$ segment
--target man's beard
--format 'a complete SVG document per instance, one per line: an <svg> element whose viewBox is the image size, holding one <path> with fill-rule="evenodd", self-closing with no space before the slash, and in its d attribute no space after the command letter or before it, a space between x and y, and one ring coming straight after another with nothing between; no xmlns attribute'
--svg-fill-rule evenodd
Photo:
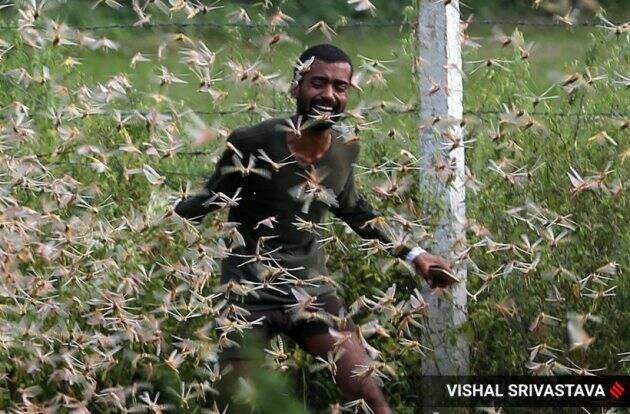
<svg viewBox="0 0 630 414"><path fill-rule="evenodd" d="M298 98L297 103L297 113L303 117L308 122L313 124L308 127L309 129L320 132L328 129L335 125L336 120L343 111L339 103L332 103L327 101L317 100L311 101L309 106L307 105L304 99ZM332 108L330 114L334 116L330 119L320 120L313 119L318 115L316 106Z"/></svg>

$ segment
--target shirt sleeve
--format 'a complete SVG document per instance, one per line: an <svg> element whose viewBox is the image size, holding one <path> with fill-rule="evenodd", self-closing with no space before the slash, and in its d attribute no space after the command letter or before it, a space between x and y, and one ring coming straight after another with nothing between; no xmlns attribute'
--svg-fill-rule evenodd
<svg viewBox="0 0 630 414"><path fill-rule="evenodd" d="M367 200L356 191L354 180L354 170L352 166L349 176L343 189L337 198L339 206L331 208L331 212L349 225L351 229L364 239L377 239L385 244L391 245L392 241L385 231L377 226L373 226L369 221L382 215L373 209ZM390 253L402 259L405 259L410 250L407 246L403 245L392 246Z"/></svg>
<svg viewBox="0 0 630 414"><path fill-rule="evenodd" d="M209 213L220 208L219 204L208 203L209 200L217 196L218 192L230 197L234 195L239 187L242 185L241 181L242 175L233 173L227 174L221 172L222 168L233 165L233 158L235 151L228 147L221 156L215 167L215 170L211 177L205 183L203 191L197 194L181 200L175 207L175 213L186 219L199 223ZM234 146L234 134L227 139Z"/></svg>

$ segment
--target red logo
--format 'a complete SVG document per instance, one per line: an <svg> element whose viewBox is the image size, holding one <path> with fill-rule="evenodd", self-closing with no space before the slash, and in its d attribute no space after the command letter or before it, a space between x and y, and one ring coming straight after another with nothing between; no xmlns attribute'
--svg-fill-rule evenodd
<svg viewBox="0 0 630 414"><path fill-rule="evenodd" d="M619 399L623 394L625 390L624 388L619 381L615 381L615 382L612 386L609 391L612 396L616 399Z"/></svg>

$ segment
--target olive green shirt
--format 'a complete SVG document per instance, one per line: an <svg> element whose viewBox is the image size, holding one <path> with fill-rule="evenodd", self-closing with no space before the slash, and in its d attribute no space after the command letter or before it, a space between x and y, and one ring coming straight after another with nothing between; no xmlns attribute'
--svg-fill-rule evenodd
<svg viewBox="0 0 630 414"><path fill-rule="evenodd" d="M222 203L219 193L232 197L238 193L238 205L229 207L229 221L238 223L237 230L243 236L244 245L232 245L232 253L221 262L221 282L227 284L230 280L255 282L251 286L259 288L246 295L229 295L226 299L251 309L263 309L297 303L290 289L300 287L313 297L334 293L334 286L326 283L299 283L319 275L328 275L325 250L317 240L326 237L326 231L319 230L320 235L298 228L298 218L308 222L321 223L328 210L345 222L364 239L377 239L390 246L391 253L403 259L410 250L404 245L394 246L384 230L365 222L380 216L355 189L353 166L359 156L359 144L355 142L346 143L334 127L330 148L316 163L307 165L296 161L287 146L286 133L277 128L285 122L281 117L264 121L256 125L235 130L227 140L243 155L238 155L228 146L216 165L216 169L205 185L206 192L182 200L174 210L181 216L198 222L209 212L220 207ZM275 163L291 163L276 169L264 159L260 149ZM309 186L306 179L314 171L321 180ZM233 167L240 163L245 167L251 166L250 156L254 167L247 172ZM263 279L269 281L273 285L260 285ZM266 223L260 222L273 217ZM258 253L259 257L251 260Z"/></svg>

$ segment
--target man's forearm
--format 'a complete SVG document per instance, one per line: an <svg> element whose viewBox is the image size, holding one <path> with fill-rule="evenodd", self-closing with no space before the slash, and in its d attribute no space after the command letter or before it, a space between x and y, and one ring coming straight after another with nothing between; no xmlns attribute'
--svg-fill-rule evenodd
<svg viewBox="0 0 630 414"><path fill-rule="evenodd" d="M203 194L198 194L176 202L175 209L175 213L182 217L195 222L201 222L202 218L211 210L203 205L208 199L208 196Z"/></svg>

